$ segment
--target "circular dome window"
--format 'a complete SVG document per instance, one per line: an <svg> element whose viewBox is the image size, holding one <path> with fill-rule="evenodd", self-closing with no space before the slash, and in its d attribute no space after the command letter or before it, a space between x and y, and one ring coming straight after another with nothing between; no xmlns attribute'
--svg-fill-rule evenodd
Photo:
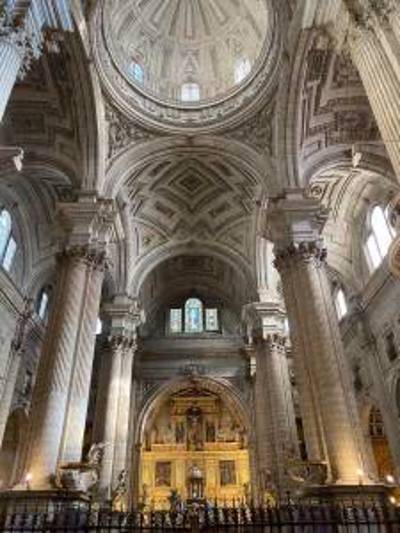
<svg viewBox="0 0 400 533"><path fill-rule="evenodd" d="M193 106L220 99L233 93L248 82L262 59L268 28L268 12L265 0L117 0L107 3L107 37L108 47L118 69L136 89L165 103L181 106Z"/></svg>

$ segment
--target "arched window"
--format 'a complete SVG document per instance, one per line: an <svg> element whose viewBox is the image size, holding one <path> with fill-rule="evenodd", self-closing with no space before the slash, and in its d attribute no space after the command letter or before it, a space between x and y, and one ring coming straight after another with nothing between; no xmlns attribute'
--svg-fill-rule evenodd
<svg viewBox="0 0 400 533"><path fill-rule="evenodd" d="M248 58L242 58L238 60L237 61L235 65L234 76L235 84L239 83L249 75L251 71L251 64Z"/></svg>
<svg viewBox="0 0 400 533"><path fill-rule="evenodd" d="M185 304L185 332L194 333L203 331L203 308L202 303L199 299L195 298L189 298Z"/></svg>
<svg viewBox="0 0 400 533"><path fill-rule="evenodd" d="M39 293L36 304L36 311L40 319L45 322L48 317L49 303L51 291L51 287L43 287Z"/></svg>
<svg viewBox="0 0 400 533"><path fill-rule="evenodd" d="M181 100L184 102L192 102L199 101L200 99L200 88L198 84L193 82L190 82L182 84L181 89Z"/></svg>
<svg viewBox="0 0 400 533"><path fill-rule="evenodd" d="M11 217L8 211L2 210L0 213L0 257L3 257L9 239L11 234L11 228L12 224L11 221Z"/></svg>
<svg viewBox="0 0 400 533"><path fill-rule="evenodd" d="M395 233L388 220L387 215L381 206L375 206L372 211L370 222L370 232L366 241L366 250L371 270L376 270L382 262L388 251L392 241L395 237Z"/></svg>
<svg viewBox="0 0 400 533"><path fill-rule="evenodd" d="M134 79L138 82L142 84L143 84L144 80L144 70L142 65L136 61L132 61L131 65L130 66L130 71Z"/></svg>
<svg viewBox="0 0 400 533"><path fill-rule="evenodd" d="M339 288L336 293L335 298L335 305L338 317L339 321L340 320L347 314L348 310L346 298L344 291L340 288Z"/></svg>
<svg viewBox="0 0 400 533"><path fill-rule="evenodd" d="M10 214L7 210L2 210L0 213L0 263L5 270L9 271L11 268L17 247L16 242L12 235L12 222Z"/></svg>

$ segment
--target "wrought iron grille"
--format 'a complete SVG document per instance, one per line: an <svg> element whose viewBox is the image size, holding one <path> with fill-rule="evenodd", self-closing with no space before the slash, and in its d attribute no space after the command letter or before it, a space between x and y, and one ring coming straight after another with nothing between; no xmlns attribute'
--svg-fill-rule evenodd
<svg viewBox="0 0 400 533"><path fill-rule="evenodd" d="M358 505L328 503L318 504L294 503L260 507L256 508L243 505L235 507L215 507L188 509L180 511L116 512L109 509L100 509L90 505L76 505L55 503L41 504L35 508L31 503L23 506L8 502L7 507L3 508L0 518L0 530L6 532L135 532L156 530L227 533L275 533L400 533L400 509L390 504L374 503L356 504Z"/></svg>

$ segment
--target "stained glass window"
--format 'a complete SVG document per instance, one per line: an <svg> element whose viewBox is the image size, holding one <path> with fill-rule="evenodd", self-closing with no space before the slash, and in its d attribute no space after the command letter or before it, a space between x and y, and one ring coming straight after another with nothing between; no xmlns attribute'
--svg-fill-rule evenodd
<svg viewBox="0 0 400 533"><path fill-rule="evenodd" d="M3 258L8 242L10 236L11 230L11 218L9 213L5 210L0 212L0 259Z"/></svg>
<svg viewBox="0 0 400 533"><path fill-rule="evenodd" d="M170 331L173 333L181 333L182 331L182 309L180 308L172 308L174 309L170 309Z"/></svg>
<svg viewBox="0 0 400 533"><path fill-rule="evenodd" d="M199 299L191 298L186 301L185 306L185 332L194 333L203 331L202 303Z"/></svg>
<svg viewBox="0 0 400 533"><path fill-rule="evenodd" d="M208 308L210 309L206 309L206 318L205 316L206 322L206 331L216 331L219 329L218 322L218 312L216 308Z"/></svg>

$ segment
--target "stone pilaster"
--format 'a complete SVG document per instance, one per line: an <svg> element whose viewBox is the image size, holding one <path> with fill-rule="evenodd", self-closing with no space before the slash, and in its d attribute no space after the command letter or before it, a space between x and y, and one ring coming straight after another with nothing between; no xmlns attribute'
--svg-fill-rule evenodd
<svg viewBox="0 0 400 533"><path fill-rule="evenodd" d="M126 296L117 295L112 304L105 305L102 312L111 318L111 333L109 345L103 358L100 373L100 382L103 389L96 403L95 438L106 443L105 451L101 468L99 486L101 497L110 498L118 482L118 478L122 471L129 469L128 450L129 435L135 430L132 426L131 411L134 354L136 350L136 331L141 319L140 313L135 301Z"/></svg>
<svg viewBox="0 0 400 533"><path fill-rule="evenodd" d="M90 380L95 332L95 325L100 302L100 289L106 249L114 216L113 203L87 196L74 204L60 204L59 217L65 233L64 251L58 257L58 276L52 310L44 341L32 403L30 449L27 467L32 477L32 488L47 488L52 477L55 473L59 459L68 452L72 459L80 459Z"/></svg>
<svg viewBox="0 0 400 533"><path fill-rule="evenodd" d="M331 481L340 484L358 484L361 477L366 484L374 478L364 441L347 363L345 357L332 296L325 265L326 253L318 236L325 217L315 200L306 198L301 191L287 192L286 197L272 202L269 214L271 231L275 244L276 266L281 276L293 346L294 358L299 362L296 366L300 397L306 395L317 415L317 419L312 425L319 428L330 470ZM308 413L302 413L306 423Z"/></svg>
<svg viewBox="0 0 400 533"><path fill-rule="evenodd" d="M22 357L24 352L29 323L33 314L33 307L31 299L26 299L25 306L17 322L14 338L11 345L10 356L10 361L7 373L7 379L1 396L0 405L0 447L1 447L7 422L9 416L17 379Z"/></svg>

